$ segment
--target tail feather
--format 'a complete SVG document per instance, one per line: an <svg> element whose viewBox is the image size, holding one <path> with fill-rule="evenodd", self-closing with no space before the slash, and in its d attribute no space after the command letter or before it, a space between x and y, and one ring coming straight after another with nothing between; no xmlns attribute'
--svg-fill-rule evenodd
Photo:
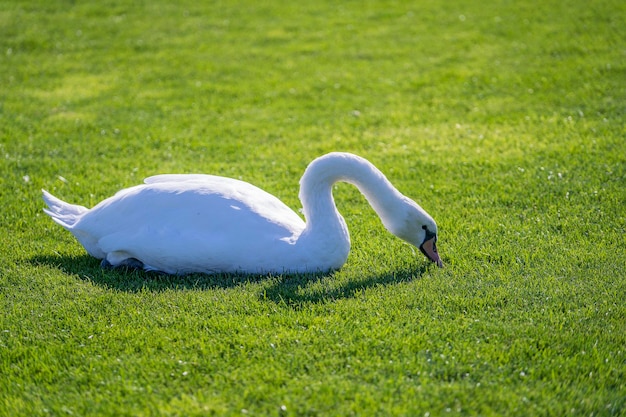
<svg viewBox="0 0 626 417"><path fill-rule="evenodd" d="M44 207L44 212L50 216L56 223L69 230L81 217L88 209L79 205L74 205L63 201L55 197L45 190L42 190L43 194L43 198L48 207L46 210Z"/></svg>

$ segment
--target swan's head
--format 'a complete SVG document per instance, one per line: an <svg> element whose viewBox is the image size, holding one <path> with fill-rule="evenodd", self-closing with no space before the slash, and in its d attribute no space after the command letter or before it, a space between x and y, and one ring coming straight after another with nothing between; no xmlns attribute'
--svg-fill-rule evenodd
<svg viewBox="0 0 626 417"><path fill-rule="evenodd" d="M405 197L401 203L401 207L396 216L389 223L384 225L390 232L411 244L419 248L422 253L431 261L435 263L440 267L444 267L438 252L436 244L437 240L437 225L430 215L425 211L415 202Z"/></svg>

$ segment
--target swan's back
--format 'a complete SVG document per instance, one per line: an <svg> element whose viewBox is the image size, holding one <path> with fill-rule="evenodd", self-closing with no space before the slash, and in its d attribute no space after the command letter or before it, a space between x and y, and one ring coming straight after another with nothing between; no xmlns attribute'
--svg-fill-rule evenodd
<svg viewBox="0 0 626 417"><path fill-rule="evenodd" d="M305 226L303 220L276 197L248 183L228 178L205 175L181 176L164 175L148 178L145 184L122 190L110 198L103 201L90 210L76 223L71 231L77 236L86 235L98 241L99 250L105 254L116 253L120 258L129 257L140 259L148 268L171 273L180 273L197 271L212 272L204 266L211 265L212 270L240 270L245 268L241 260L250 254L251 263L260 263L253 254L262 254L266 257L277 256L271 250L280 251L285 245L293 243Z"/></svg>
<svg viewBox="0 0 626 417"><path fill-rule="evenodd" d="M302 219L277 198L266 192L245 182L222 177L208 176L191 176L196 178L180 181L170 179L168 175L147 178L146 184L125 189L95 206L75 226L81 229L122 228L126 226L133 228L146 223L155 228L168 225L206 230L227 228L232 229L258 228L268 224L273 225L280 229L295 230L303 227Z"/></svg>

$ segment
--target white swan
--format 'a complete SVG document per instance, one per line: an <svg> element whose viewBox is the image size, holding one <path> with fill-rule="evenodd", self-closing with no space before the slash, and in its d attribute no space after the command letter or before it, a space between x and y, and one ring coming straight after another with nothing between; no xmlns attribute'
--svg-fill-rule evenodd
<svg viewBox="0 0 626 417"><path fill-rule="evenodd" d="M235 272L250 273L293 273L322 272L340 268L346 261L350 247L350 237L344 220L337 210L332 195L332 184L342 181L354 184L364 195L390 232L419 248L432 261L443 266L436 247L437 227L433 219L417 204L394 188L382 173L365 159L348 153L330 153L311 162L300 181L300 197L307 222L274 196L246 182L223 177L207 175L159 175L147 178L144 184L124 189L90 209L61 201L43 189L43 197L48 206L44 211L55 221L73 234L90 255L103 260L102 266L131 266L170 274Z"/></svg>

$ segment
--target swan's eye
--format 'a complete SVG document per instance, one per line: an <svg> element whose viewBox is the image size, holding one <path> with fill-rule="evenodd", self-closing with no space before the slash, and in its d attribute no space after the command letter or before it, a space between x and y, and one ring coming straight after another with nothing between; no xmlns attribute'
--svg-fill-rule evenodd
<svg viewBox="0 0 626 417"><path fill-rule="evenodd" d="M435 238L435 243L437 237L436 233L431 232L425 224L424 226L423 224L422 229L425 230L425 236L424 241L430 240L434 238Z"/></svg>

